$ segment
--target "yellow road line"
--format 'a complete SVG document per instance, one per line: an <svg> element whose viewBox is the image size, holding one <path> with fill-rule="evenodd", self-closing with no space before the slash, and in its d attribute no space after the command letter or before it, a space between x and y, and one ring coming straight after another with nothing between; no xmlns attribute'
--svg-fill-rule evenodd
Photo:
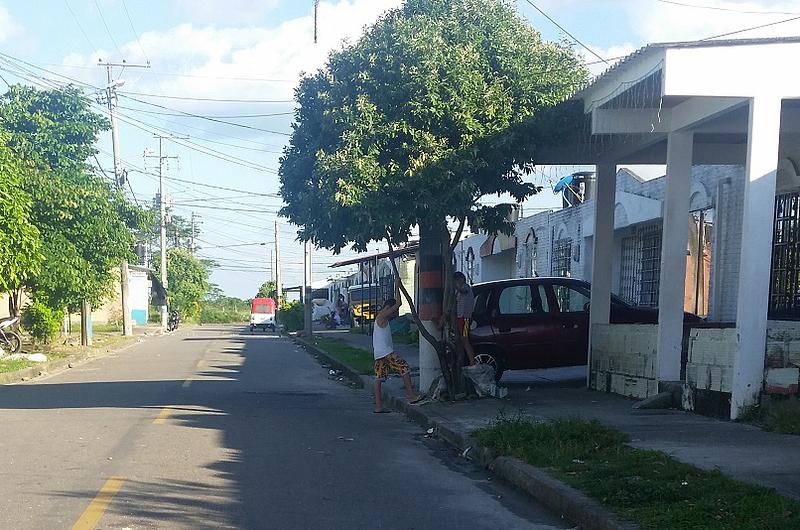
<svg viewBox="0 0 800 530"><path fill-rule="evenodd" d="M157 417L153 422L153 424L164 424L172 412L172 409L166 407L162 409L160 413Z"/></svg>
<svg viewBox="0 0 800 530"><path fill-rule="evenodd" d="M182 384L182 388L188 388L191 384L193 380L192 378L187 378Z"/></svg>
<svg viewBox="0 0 800 530"><path fill-rule="evenodd" d="M72 528L74 530L90 530L94 529L115 495L120 490L125 478L115 476L108 479L88 506L81 515Z"/></svg>

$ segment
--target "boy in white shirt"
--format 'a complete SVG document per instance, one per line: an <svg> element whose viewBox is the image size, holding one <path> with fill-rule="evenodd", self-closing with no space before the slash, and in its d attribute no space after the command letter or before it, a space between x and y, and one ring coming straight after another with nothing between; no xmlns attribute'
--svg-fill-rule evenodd
<svg viewBox="0 0 800 530"><path fill-rule="evenodd" d="M401 303L399 293L395 297L385 300L383 307L376 316L373 328L373 347L375 361L374 365L375 375L374 389L375 403L374 413L388 413L389 411L383 409L382 396L382 383L392 371L403 377L405 391L410 404L419 403L423 398L413 390L408 363L394 351L390 321L397 317Z"/></svg>

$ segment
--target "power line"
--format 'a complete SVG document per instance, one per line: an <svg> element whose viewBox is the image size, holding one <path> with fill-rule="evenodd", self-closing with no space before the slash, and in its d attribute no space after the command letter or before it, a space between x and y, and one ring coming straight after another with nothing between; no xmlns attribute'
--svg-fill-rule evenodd
<svg viewBox="0 0 800 530"><path fill-rule="evenodd" d="M795 16L795 17L773 22L750 27L721 34L701 39L701 41L706 41L716 39L746 32L767 27L769 27L798 20L800 20L800 16Z"/></svg>
<svg viewBox="0 0 800 530"><path fill-rule="evenodd" d="M135 28L132 21L131 17L126 4L125 0L122 0L122 4L127 18L129 22L130 26L138 45L144 57L148 64L150 62L145 50L141 43L138 33Z"/></svg>
<svg viewBox="0 0 800 530"><path fill-rule="evenodd" d="M141 96L150 97L179 100L196 101L221 102L226 103L243 103L266 104L294 103L294 100L265 100L243 99L208 98L181 96L135 92L128 91L124 93Z"/></svg>
<svg viewBox="0 0 800 530"><path fill-rule="evenodd" d="M284 79L266 78L244 77L221 76L189 74L173 72L160 72L156 70L150 70L147 74L159 77L180 77L217 80L226 80L250 82L286 83L296 83L298 79ZM92 70L92 67L77 65L65 65L53 63L41 63L47 66L51 66L74 69L79 69Z"/></svg>
<svg viewBox="0 0 800 530"><path fill-rule="evenodd" d="M745 14L770 15L780 14L781 15L798 15L798 12L782 11L752 10L747 10L715 6L701 5L675 1L671 0L655 0L661 3L690 8L710 10L726 12Z"/></svg>
<svg viewBox="0 0 800 530"><path fill-rule="evenodd" d="M119 54L120 54L120 57L125 57L121 50L119 46L114 38L112 33L109 28L99 4L97 0L93 0L107 33Z"/></svg>
<svg viewBox="0 0 800 530"><path fill-rule="evenodd" d="M257 118L294 115L294 111L273 113L251 114L223 115L207 115L203 116L189 115L180 111L176 112L166 112L143 109L140 109L132 107L119 106L118 108L148 113L149 114L170 116L187 117L216 118L214 119L234 119ZM143 102L152 106L154 104Z"/></svg>
<svg viewBox="0 0 800 530"><path fill-rule="evenodd" d="M96 51L97 47L93 44L87 33L84 29L74 11L69 4L68 0L63 0L66 6L70 12L77 26L90 46L92 52Z"/></svg>
<svg viewBox="0 0 800 530"><path fill-rule="evenodd" d="M588 51L593 55L606 64L610 64L608 60L605 59L598 54L588 46L582 42L578 39L561 25L543 11L530 0L526 0L528 4L529 4L552 23L560 29L574 41Z"/></svg>
<svg viewBox="0 0 800 530"><path fill-rule="evenodd" d="M227 125L237 127L264 132L277 135L291 136L291 133L266 129L249 125L236 123L215 118L208 116L200 115L175 109L165 106L145 101L125 95L122 96L134 101L163 109L177 112L188 117L192 117L202 119L213 122Z"/></svg>

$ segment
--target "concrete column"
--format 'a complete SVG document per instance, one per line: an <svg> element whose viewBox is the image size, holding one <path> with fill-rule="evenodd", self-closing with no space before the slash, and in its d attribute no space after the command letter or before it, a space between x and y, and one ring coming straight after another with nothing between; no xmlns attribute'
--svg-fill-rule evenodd
<svg viewBox="0 0 800 530"><path fill-rule="evenodd" d="M592 252L592 282L590 312L589 357L589 370L587 374L587 387L590 383L591 365L591 341L594 324L608 324L610 320L610 301L612 282L612 268L616 177L616 164L612 163L597 164L597 179L593 245Z"/></svg>
<svg viewBox="0 0 800 530"><path fill-rule="evenodd" d="M779 144L781 99L777 96L751 99L746 164L739 282L737 304L737 330L739 342L734 361L733 387L731 409L731 418L736 419L745 406L754 403L762 387L765 359L769 284L773 234L774 210Z"/></svg>
<svg viewBox="0 0 800 530"><path fill-rule="evenodd" d="M693 132L672 132L668 134L667 157L667 175L665 199L663 209L663 226L658 307L659 306L657 343L658 379L662 381L680 381L683 329L684 297L687 251L693 145Z"/></svg>

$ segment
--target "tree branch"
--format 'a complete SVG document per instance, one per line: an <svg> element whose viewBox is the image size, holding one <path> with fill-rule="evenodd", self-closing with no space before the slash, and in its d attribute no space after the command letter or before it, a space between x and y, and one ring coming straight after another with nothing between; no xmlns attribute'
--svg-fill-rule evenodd
<svg viewBox="0 0 800 530"><path fill-rule="evenodd" d="M449 246L450 254L453 253L459 241L466 223L466 216L462 216L459 222L459 225L457 229L453 239Z"/></svg>

